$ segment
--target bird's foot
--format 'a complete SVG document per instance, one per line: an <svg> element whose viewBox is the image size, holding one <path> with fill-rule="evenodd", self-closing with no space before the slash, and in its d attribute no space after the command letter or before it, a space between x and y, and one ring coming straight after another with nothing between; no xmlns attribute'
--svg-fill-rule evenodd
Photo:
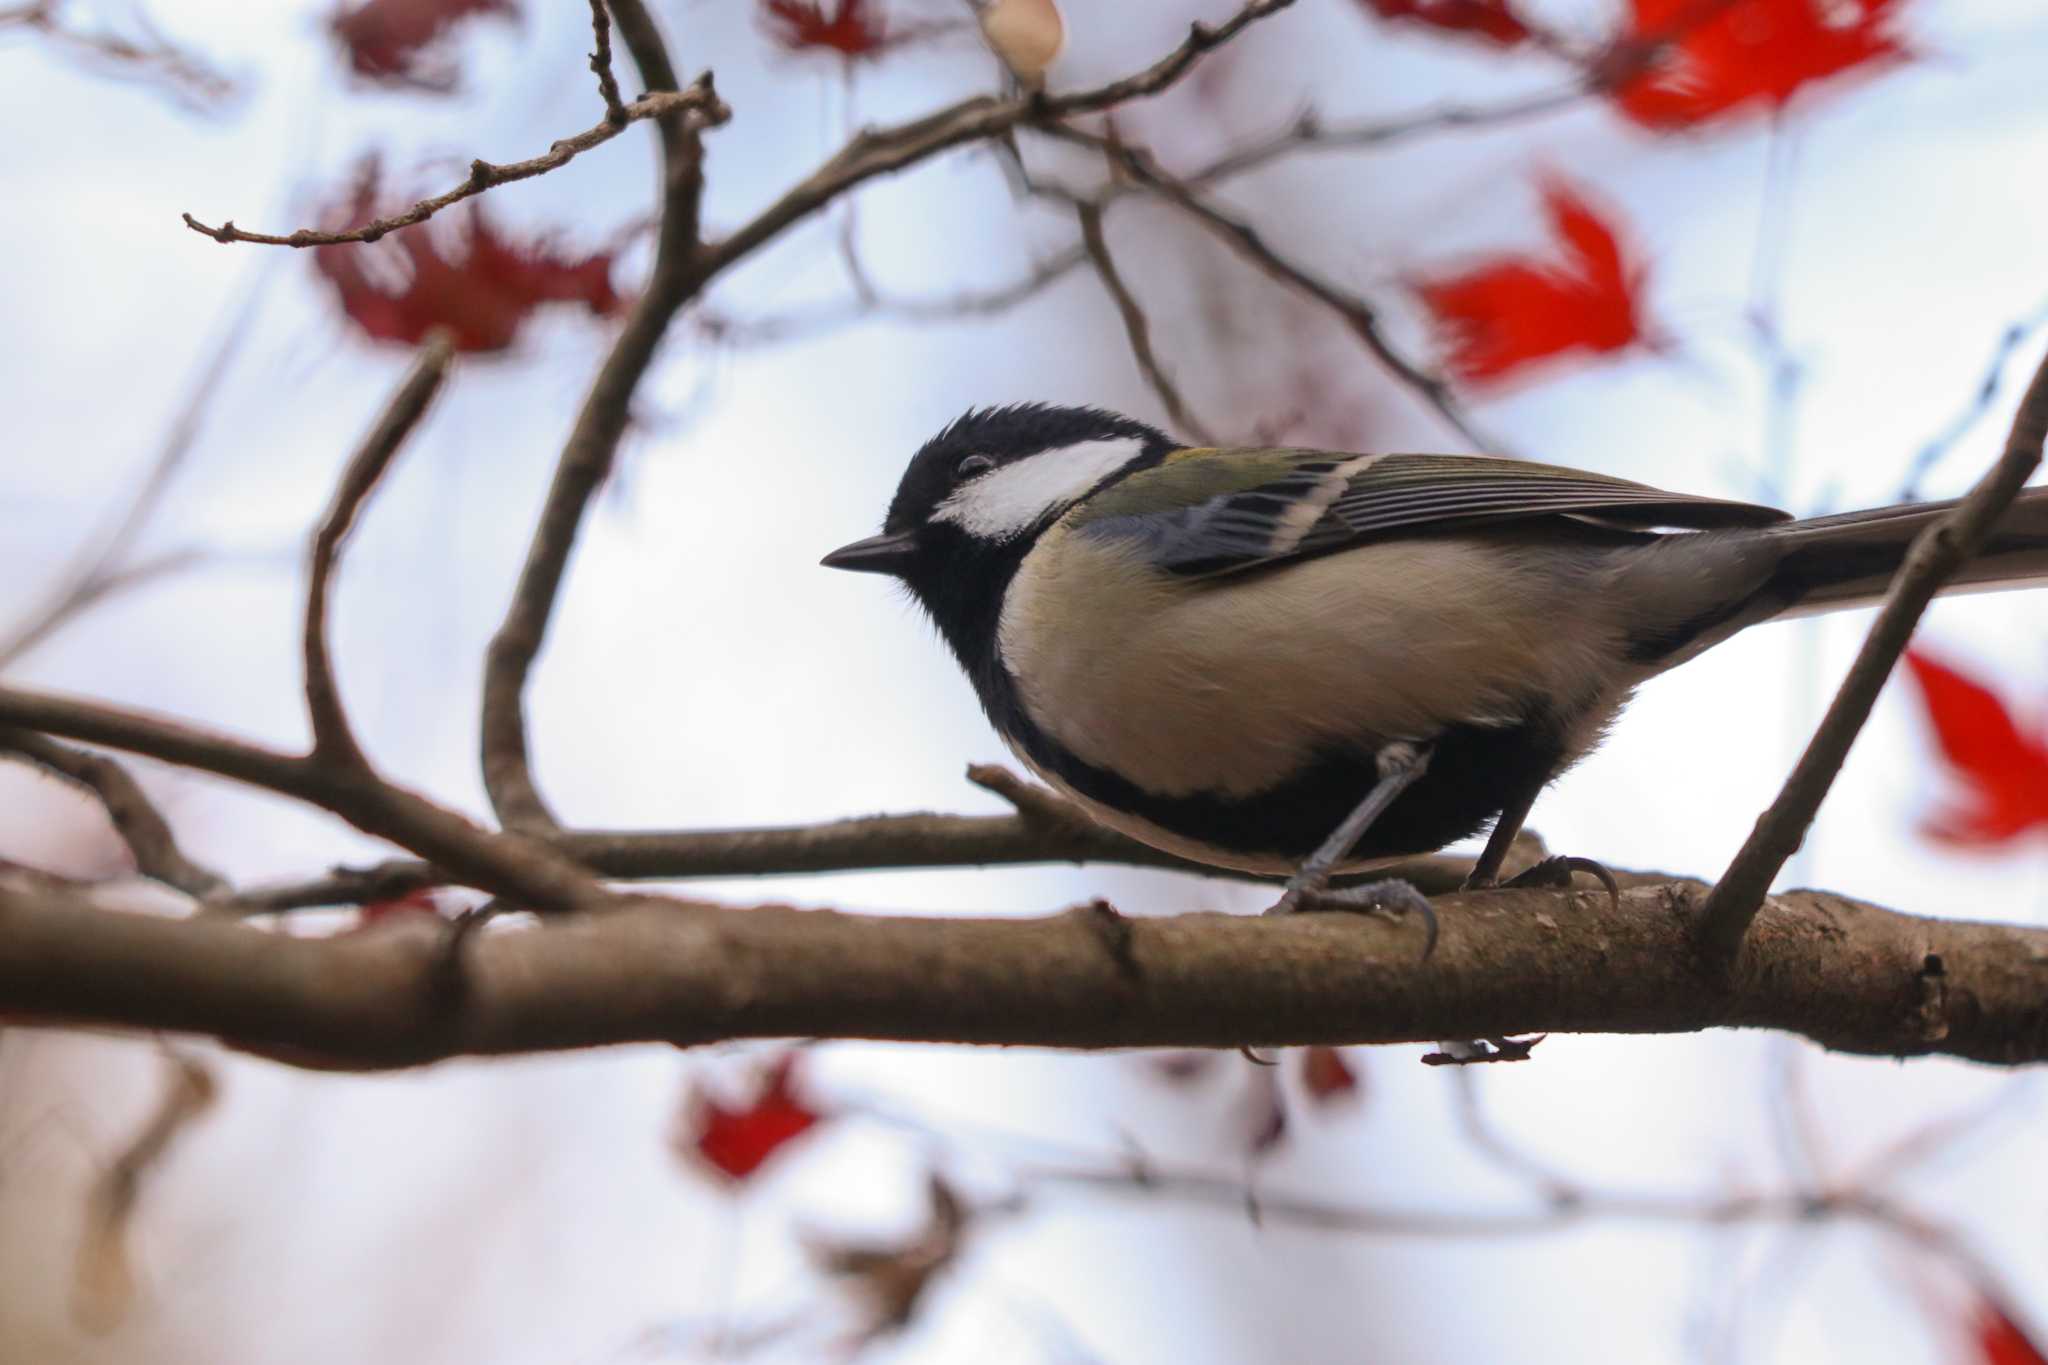
<svg viewBox="0 0 2048 1365"><path fill-rule="evenodd" d="M1345 888L1333 888L1290 884L1278 901L1264 913L1271 915L1332 911L1369 914L1397 921L1409 913L1417 915L1424 927L1425 935L1422 957L1426 959L1433 953L1439 934L1439 923L1431 903L1414 885L1404 880L1390 878Z"/></svg>
<svg viewBox="0 0 2048 1365"><path fill-rule="evenodd" d="M1548 888L1569 890L1575 873L1584 873L1595 877L1608 892L1611 902L1618 907L1619 901L1618 882L1610 871L1597 861L1588 858L1557 855L1543 859L1503 883L1474 875L1466 880L1460 890Z"/></svg>

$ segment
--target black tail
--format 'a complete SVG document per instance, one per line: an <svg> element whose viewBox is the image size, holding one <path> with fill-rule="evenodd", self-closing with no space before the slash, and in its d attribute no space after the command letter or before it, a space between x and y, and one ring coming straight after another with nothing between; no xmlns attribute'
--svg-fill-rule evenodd
<svg viewBox="0 0 2048 1365"><path fill-rule="evenodd" d="M1785 547L1768 594L1788 604L1774 615L1779 618L1874 604L1882 600L1911 543L1926 526L1956 504L1942 502L1901 505L1785 523L1762 532ZM1961 569L1944 591L1986 591L2048 583L2048 486L2024 489L1994 530L1981 552Z"/></svg>

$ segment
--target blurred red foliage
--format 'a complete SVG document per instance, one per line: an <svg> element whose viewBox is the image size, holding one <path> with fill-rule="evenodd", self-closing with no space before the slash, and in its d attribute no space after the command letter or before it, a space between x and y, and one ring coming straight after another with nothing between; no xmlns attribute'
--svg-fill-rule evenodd
<svg viewBox="0 0 2048 1365"><path fill-rule="evenodd" d="M1891 26L1904 0L1635 0L1631 0L1632 18L1618 50L1659 47L1647 71L1613 91L1614 102L1633 120L1657 128L1683 127L1750 113L1775 113L1808 84L1854 71L1870 74L1909 56Z"/></svg>
<svg viewBox="0 0 2048 1365"><path fill-rule="evenodd" d="M1629 261L1615 230L1565 181L1552 177L1542 184L1543 205L1564 257L1561 265L1513 257L1491 259L1463 273L1417 283L1417 293L1436 321L1449 347L1447 366L1457 378L1476 385L1501 381L1534 363L1578 351L1609 354L1645 340L1639 299L1646 271Z"/></svg>
<svg viewBox="0 0 2048 1365"><path fill-rule="evenodd" d="M327 20L329 29L344 47L350 69L361 78L378 83L440 93L452 91L457 85L457 69L451 61L434 61L431 50L451 27L470 16L496 14L517 20L521 14L516 0L364 0L351 9L336 9Z"/></svg>
<svg viewBox="0 0 2048 1365"><path fill-rule="evenodd" d="M2048 827L2048 740L2024 734L2002 701L1983 684L1915 649L1905 656L1919 688L1940 749L1967 786L1966 806L1938 816L1926 827L1930 836L1955 845L1981 846L2008 843L2035 826Z"/></svg>
<svg viewBox="0 0 2048 1365"><path fill-rule="evenodd" d="M365 928L396 915L411 914L422 914L439 918L441 911L435 890L426 887L395 898L367 903L361 906L357 913L357 928Z"/></svg>
<svg viewBox="0 0 2048 1365"><path fill-rule="evenodd" d="M889 45L890 37L879 13L865 0L762 0L762 12L771 37L787 50L796 51L812 48L828 48L849 59L876 55Z"/></svg>
<svg viewBox="0 0 2048 1365"><path fill-rule="evenodd" d="M1508 0L1358 0L1363 6L1381 18L1392 22L1407 23L1471 37L1501 47L1514 47L1532 37L1531 31L1510 7Z"/></svg>
<svg viewBox="0 0 2048 1365"><path fill-rule="evenodd" d="M1309 1046L1303 1050L1303 1078L1310 1097L1320 1103L1327 1103L1337 1099L1355 1096L1359 1086L1359 1079L1338 1049L1327 1046Z"/></svg>
<svg viewBox="0 0 2048 1365"><path fill-rule="evenodd" d="M447 328L458 351L477 353L509 348L532 313L545 302L579 303L599 317L619 312L623 302L611 283L613 256L609 251L578 259L558 254L544 241L516 244L499 235L477 200L469 202L465 230L452 235L425 224L393 232L384 242L314 247L314 266L333 285L345 316L370 339L416 346L435 328ZM370 161L359 176L347 207L347 227L371 222L378 195L378 168Z"/></svg>
<svg viewBox="0 0 2048 1365"><path fill-rule="evenodd" d="M702 1093L691 1097L677 1141L713 1169L735 1182L748 1179L782 1147L819 1123L825 1116L802 1101L794 1092L795 1054L784 1054L771 1066L756 1097L745 1107L729 1108Z"/></svg>
<svg viewBox="0 0 2048 1365"><path fill-rule="evenodd" d="M2013 1320L1997 1300L1987 1294L1979 1294L1969 1331L1981 1365L2048 1365L2048 1356Z"/></svg>

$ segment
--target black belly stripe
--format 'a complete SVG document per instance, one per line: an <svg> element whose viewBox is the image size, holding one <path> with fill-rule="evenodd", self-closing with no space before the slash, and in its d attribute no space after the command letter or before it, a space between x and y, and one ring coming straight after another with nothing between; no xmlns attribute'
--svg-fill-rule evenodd
<svg viewBox="0 0 2048 1365"><path fill-rule="evenodd" d="M1142 818L1177 835L1234 854L1299 860L1306 857L1357 805L1378 780L1374 756L1367 748L1333 746L1319 753L1299 775L1251 796L1228 798L1208 793L1169 798L1146 792L1123 777L1086 762L1051 737L1027 715L1005 670L997 666L1005 701L998 722L1031 759L1092 800ZM1370 827L1350 856L1361 859L1428 853L1476 833L1499 815L1510 797L1542 787L1566 766L1561 726L1541 711L1511 726L1451 725L1438 734L1429 770Z"/></svg>

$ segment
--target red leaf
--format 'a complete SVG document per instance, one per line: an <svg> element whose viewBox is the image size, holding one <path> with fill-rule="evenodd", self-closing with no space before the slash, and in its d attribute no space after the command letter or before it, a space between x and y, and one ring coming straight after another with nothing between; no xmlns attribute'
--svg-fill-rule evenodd
<svg viewBox="0 0 2048 1365"><path fill-rule="evenodd" d="M1891 27L1903 0L1737 0L1707 5L1701 0L1632 0L1631 23L1616 51L1652 51L1647 71L1619 85L1611 95L1627 116L1650 127L1682 127L1754 113L1776 113L1809 84L1854 72L1868 76L1911 56Z"/></svg>
<svg viewBox="0 0 2048 1365"><path fill-rule="evenodd" d="M1326 1046L1309 1046L1303 1051L1303 1078L1311 1098L1319 1103L1326 1103L1356 1094L1360 1080L1338 1049Z"/></svg>
<svg viewBox="0 0 2048 1365"><path fill-rule="evenodd" d="M833 50L850 59L877 55L890 44L891 39L879 14L872 11L867 0L762 0L762 11L771 39L792 52L818 47Z"/></svg>
<svg viewBox="0 0 2048 1365"><path fill-rule="evenodd" d="M315 247L313 264L334 287L345 315L370 339L416 346L435 328L447 328L458 351L491 352L509 348L532 313L544 302L580 303L594 315L609 316L623 305L611 283L612 255L609 251L579 259L557 254L546 242L512 244L493 227L478 201L471 201L464 230L450 233L425 224L394 232L382 242ZM346 209L346 227L357 227L376 218L378 168L373 160L365 164Z"/></svg>
<svg viewBox="0 0 2048 1365"><path fill-rule="evenodd" d="M728 1108L712 1098L700 1094L692 1098L685 1116L685 1130L679 1137L703 1162L733 1181L745 1181L786 1144L816 1125L824 1116L796 1097L792 1085L796 1056L787 1053L772 1065L756 1098L743 1108Z"/></svg>
<svg viewBox="0 0 2048 1365"><path fill-rule="evenodd" d="M1513 257L1491 260L1463 273L1417 284L1418 295L1436 320L1449 348L1447 363L1456 377L1476 385L1497 382L1533 363L1580 351L1609 354L1645 340L1638 298L1646 272L1628 261L1615 231L1567 182L1549 177L1542 187L1544 206L1565 258L1558 264Z"/></svg>
<svg viewBox="0 0 2048 1365"><path fill-rule="evenodd" d="M1383 19L1398 23L1406 23L1469 36L1500 47L1514 47L1532 37L1531 31L1511 9L1507 0L1359 0L1362 5Z"/></svg>
<svg viewBox="0 0 2048 1365"><path fill-rule="evenodd" d="M2048 1365L2048 1357L1995 1299L1980 1293L1970 1326L1971 1337L1982 1365Z"/></svg>
<svg viewBox="0 0 2048 1365"><path fill-rule="evenodd" d="M371 82L442 93L454 90L458 71L450 60L436 60L432 50L449 29L466 17L498 13L515 20L521 16L516 0L364 0L352 9L333 11L327 26L344 47L351 71Z"/></svg>
<svg viewBox="0 0 2048 1365"><path fill-rule="evenodd" d="M2048 827L2048 744L2023 733L2002 701L1989 688L1920 651L1909 650L1906 659L1919 688L1943 756L1963 780L1967 790L1964 807L1940 815L1927 826L1930 836L1955 844L1982 846L2010 842L2036 825Z"/></svg>
<svg viewBox="0 0 2048 1365"><path fill-rule="evenodd" d="M434 889L427 888L411 891L400 897L363 904L358 910L357 929L366 928L392 916L404 914L423 914L439 918L441 913Z"/></svg>

